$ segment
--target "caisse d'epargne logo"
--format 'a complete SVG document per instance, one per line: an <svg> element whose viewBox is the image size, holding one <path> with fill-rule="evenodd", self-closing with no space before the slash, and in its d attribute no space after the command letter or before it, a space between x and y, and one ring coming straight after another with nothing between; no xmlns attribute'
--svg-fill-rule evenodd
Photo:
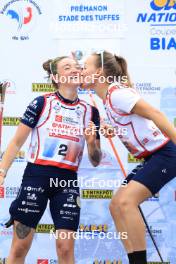
<svg viewBox="0 0 176 264"><path fill-rule="evenodd" d="M8 21L9 23L11 20L11 30L13 30L13 34L12 39L17 40L28 40L29 38L29 33L31 33L37 25L38 16L42 15L42 11L39 4L38 5L37 1L31 0L12 0L14 1L10 1L7 3L2 7L0 5L0 14L5 16L3 17L5 17L4 23Z"/></svg>
<svg viewBox="0 0 176 264"><path fill-rule="evenodd" d="M136 22L143 25L149 25L149 29L151 37L150 40L150 49L153 50L168 50L175 51L176 49L176 36L175 32L176 16L176 0L151 0L149 5L148 6L149 10L146 9L145 11L138 13L137 17Z"/></svg>

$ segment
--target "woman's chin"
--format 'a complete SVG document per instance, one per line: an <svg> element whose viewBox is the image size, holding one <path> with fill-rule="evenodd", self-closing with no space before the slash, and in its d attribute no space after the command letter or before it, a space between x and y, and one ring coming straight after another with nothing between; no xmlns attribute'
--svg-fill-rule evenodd
<svg viewBox="0 0 176 264"><path fill-rule="evenodd" d="M90 83L91 84L87 83L81 83L80 88L86 90L84 89L89 90L91 87L92 89L92 84Z"/></svg>
<svg viewBox="0 0 176 264"><path fill-rule="evenodd" d="M67 83L67 87L74 88L80 87L81 83L77 82L69 82L71 83Z"/></svg>

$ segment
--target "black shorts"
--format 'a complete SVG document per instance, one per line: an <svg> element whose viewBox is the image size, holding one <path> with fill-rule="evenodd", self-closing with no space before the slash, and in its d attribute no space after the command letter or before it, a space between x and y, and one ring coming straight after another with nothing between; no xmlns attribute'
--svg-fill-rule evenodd
<svg viewBox="0 0 176 264"><path fill-rule="evenodd" d="M127 176L126 181L129 182L132 180L139 182L145 186L150 190L153 195L157 193L163 186L176 177L176 145L170 141L167 144L157 151L155 152L144 160L144 162L139 165Z"/></svg>
<svg viewBox="0 0 176 264"><path fill-rule="evenodd" d="M11 219L18 221L32 228L36 228L46 208L49 199L50 210L52 218L54 223L55 229L64 229L76 231L79 225L80 211L80 195L77 178L77 173L73 171L65 169L61 169L56 167L50 166L36 165L29 162L24 172L22 183L18 194L16 199L12 203L10 207L9 211L11 215Z"/></svg>

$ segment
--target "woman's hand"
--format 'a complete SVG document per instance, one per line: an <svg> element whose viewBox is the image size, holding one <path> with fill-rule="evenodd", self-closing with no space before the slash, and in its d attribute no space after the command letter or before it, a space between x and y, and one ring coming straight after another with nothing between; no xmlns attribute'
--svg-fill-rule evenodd
<svg viewBox="0 0 176 264"><path fill-rule="evenodd" d="M100 130L102 135L106 138L112 138L116 136L115 130L111 125L107 124L102 124Z"/></svg>
<svg viewBox="0 0 176 264"><path fill-rule="evenodd" d="M88 125L88 126L84 131L85 138L88 145L90 144L94 144L96 141L96 127L95 125L91 120Z"/></svg>
<svg viewBox="0 0 176 264"><path fill-rule="evenodd" d="M84 133L87 144L88 153L90 162L91 162L94 167L98 166L101 160L102 156L100 145L100 141L101 140L97 139L97 134L96 136L97 129L95 125L92 121L90 121L88 126L84 131Z"/></svg>

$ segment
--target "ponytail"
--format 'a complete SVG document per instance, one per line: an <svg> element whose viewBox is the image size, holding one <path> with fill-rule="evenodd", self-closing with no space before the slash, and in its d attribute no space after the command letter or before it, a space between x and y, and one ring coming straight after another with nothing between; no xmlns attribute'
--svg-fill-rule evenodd
<svg viewBox="0 0 176 264"><path fill-rule="evenodd" d="M120 66L121 68L121 75L122 73L121 77L126 77L126 83L125 83L126 85L131 87L132 85L131 81L129 76L127 63L125 59L124 58L120 56L114 55L117 62Z"/></svg>
<svg viewBox="0 0 176 264"><path fill-rule="evenodd" d="M102 68L102 69L104 73L105 77L112 77L111 82L115 81L114 80L114 77L119 79L118 80L118 81L127 86L132 86L128 72L126 60L122 57L118 56L106 51L101 52L103 53L93 53L93 55L97 57L96 63L96 67L98 68ZM120 82L119 80L120 77Z"/></svg>

